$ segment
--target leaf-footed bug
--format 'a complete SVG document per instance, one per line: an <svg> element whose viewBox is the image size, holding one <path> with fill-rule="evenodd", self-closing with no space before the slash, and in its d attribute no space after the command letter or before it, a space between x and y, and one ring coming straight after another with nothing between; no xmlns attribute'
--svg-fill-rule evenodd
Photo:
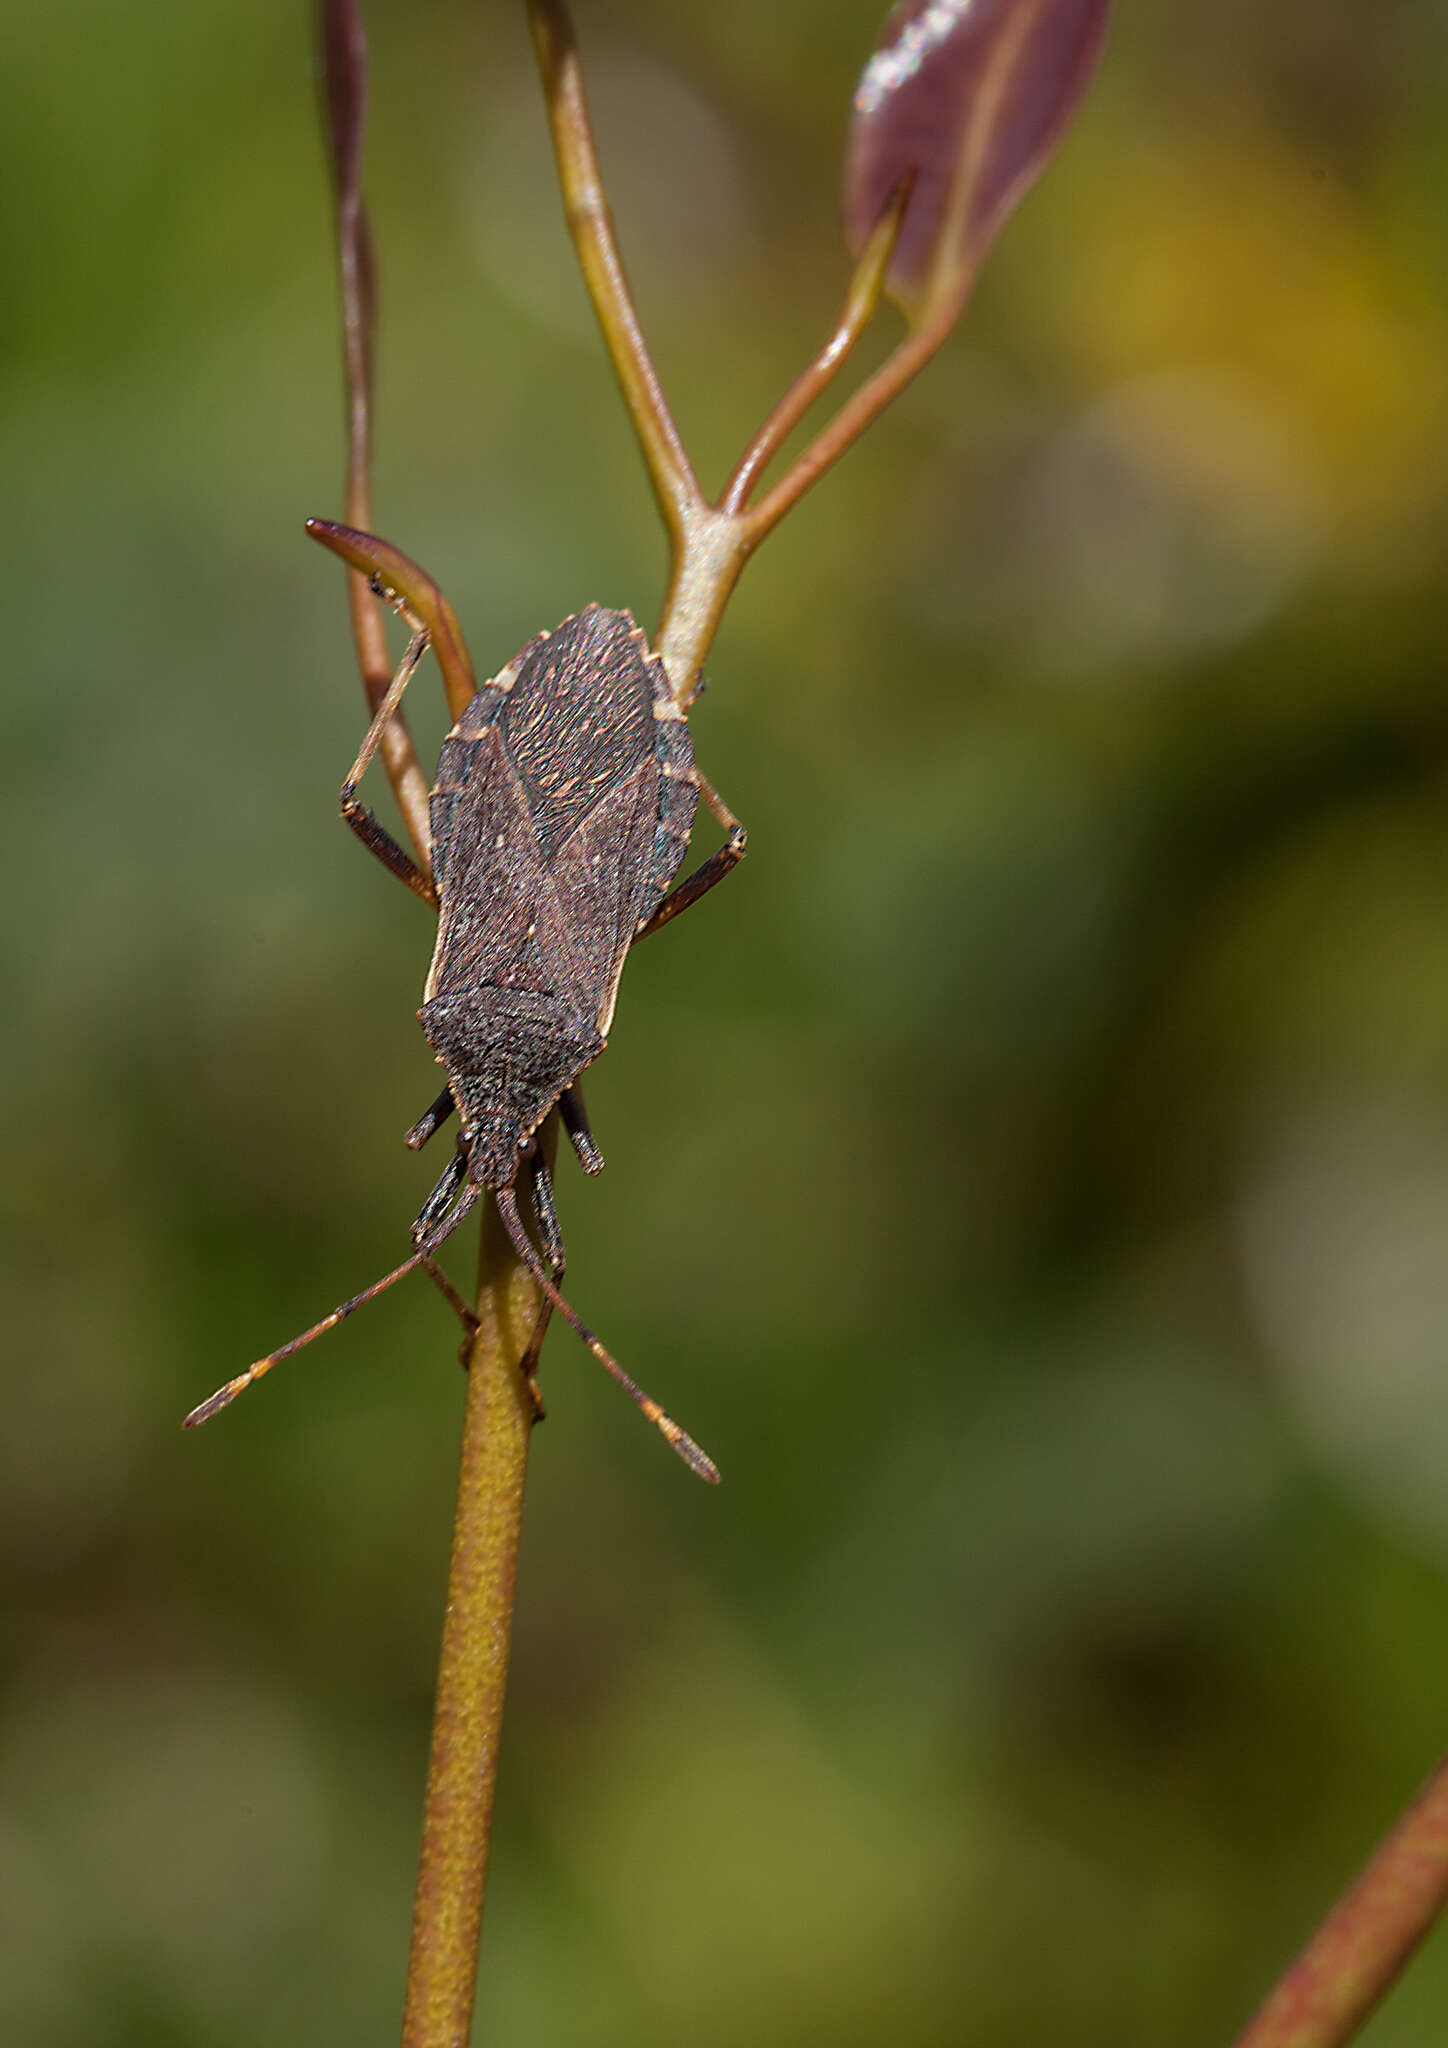
<svg viewBox="0 0 1448 2048"><path fill-rule="evenodd" d="M564 1249L539 1129L556 1105L586 1173L601 1169L576 1083L605 1047L624 961L631 946L692 904L737 864L745 849L744 829L696 769L685 712L631 615L592 605L536 638L475 693L443 743L429 805L431 881L356 795L358 785L430 644L442 659L467 662L453 610L425 572L389 545L346 525L313 520L307 531L371 581L412 630L412 637L340 793L343 816L368 849L438 913L438 932L419 1017L448 1085L406 1137L415 1150L456 1110L461 1125L455 1152L412 1226L413 1254L391 1272L219 1389L186 1418L188 1428L211 1418L260 1376L415 1269L426 1270L468 1326L473 1318L433 1259L485 1191L491 1192L511 1241L545 1297L688 1464L710 1482L720 1477L712 1461L625 1372L560 1294ZM700 794L728 836L723 846L674 888ZM526 1172L543 1251L531 1243L518 1208L517 1181Z"/></svg>

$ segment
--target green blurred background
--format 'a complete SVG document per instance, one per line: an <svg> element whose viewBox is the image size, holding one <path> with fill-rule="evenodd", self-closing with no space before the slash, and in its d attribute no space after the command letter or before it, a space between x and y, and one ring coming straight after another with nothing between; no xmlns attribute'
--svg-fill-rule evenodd
<svg viewBox="0 0 1448 2048"><path fill-rule="evenodd" d="M1126 6L1079 124L995 252L956 341L751 567L715 652L695 744L752 835L742 874L633 963L590 1102L609 1172L562 1179L572 1298L726 1470L720 1493L694 1484L564 1333L550 1344L530 1495L478 2038L518 2048L857 2043L1217 2048L1445 1745L1448 1671L1448 17L1437 0L1196 5ZM389 2043L396 2035L462 1391L450 1318L427 1286L402 1287L196 1438L178 1420L211 1387L393 1262L437 1163L399 1146L436 1082L416 1021L428 920L341 828L335 790L363 727L337 566L303 540L302 517L340 512L341 412L333 273L305 7L234 0L125 9L7 7L0 127L6 217L0 386L6 609L5 1375L0 1490L7 1652L0 1720L0 2039L29 2048ZM518 8L373 0L372 194L384 288L377 523L451 592L483 670L586 599L656 612L662 552L645 486L563 238ZM831 319L843 279L835 199L843 117L880 0L581 5L606 169L660 364L705 478L715 481ZM1436 1940L1365 2036L1372 2048L1448 2039L1448 1943ZM444 723L433 686L416 725L430 750Z"/></svg>

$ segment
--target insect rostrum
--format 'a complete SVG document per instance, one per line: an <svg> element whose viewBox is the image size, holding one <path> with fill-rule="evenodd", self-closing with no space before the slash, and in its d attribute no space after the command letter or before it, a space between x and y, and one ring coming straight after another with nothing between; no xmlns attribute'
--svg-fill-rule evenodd
<svg viewBox="0 0 1448 2048"><path fill-rule="evenodd" d="M742 858L746 835L695 767L688 724L663 667L629 614L592 605L536 638L473 696L443 743L429 804L431 880L356 797L357 786L446 610L431 578L395 550L352 528L313 520L309 532L373 580L415 633L342 791L342 813L366 846L438 912L437 936L418 1019L447 1075L448 1088L407 1136L423 1144L455 1109L460 1126L454 1154L413 1225L414 1254L391 1273L213 1394L186 1421L204 1422L268 1369L416 1267L426 1269L465 1319L468 1313L432 1259L484 1192L491 1192L514 1245L546 1296L690 1466L713 1481L718 1471L692 1441L624 1372L558 1292L565 1256L539 1129L556 1105L587 1171L601 1167L575 1083L606 1045L624 961L631 946L699 898ZM673 891L701 793L729 835L724 846ZM519 1175L526 1176L543 1249L527 1235L516 1200Z"/></svg>

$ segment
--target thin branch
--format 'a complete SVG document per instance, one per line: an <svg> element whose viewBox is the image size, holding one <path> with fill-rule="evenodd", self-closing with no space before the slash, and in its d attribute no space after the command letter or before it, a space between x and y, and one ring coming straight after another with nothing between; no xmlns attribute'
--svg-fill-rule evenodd
<svg viewBox="0 0 1448 2048"><path fill-rule="evenodd" d="M371 525L371 453L376 315L376 276L372 242L361 182L367 108L367 44L357 0L322 0L320 18L325 127L335 191L347 406L346 523L366 531ZM419 763L405 720L399 714L390 721L381 743L382 760L419 868L431 880L428 780ZM386 693L393 669L380 610L363 574L348 576L348 601L359 667L370 711L375 714Z"/></svg>
<svg viewBox="0 0 1448 2048"><path fill-rule="evenodd" d="M828 342L771 413L741 459L718 506L691 506L672 554L670 580L655 643L680 703L689 704L728 601L753 550L809 485L864 427L943 340L950 322L926 342L917 358L901 369L910 339L895 352L760 504L747 508L748 494L789 433L833 380L877 309L886 272L898 238L913 180L906 178L895 191L870 236L852 275L839 321ZM820 453L842 424L854 422L835 451Z"/></svg>
<svg viewBox="0 0 1448 2048"><path fill-rule="evenodd" d="M650 479L672 542L677 549L690 514L706 505L692 465L669 408L642 333L619 250L596 154L573 26L564 0L528 0L529 14L555 150L567 224L581 270L643 452Z"/></svg>
<svg viewBox="0 0 1448 2048"><path fill-rule="evenodd" d="M487 1202L482 1232L476 1333L470 1347L466 1411L402 2032L402 2048L459 2048L470 2036L500 1743L529 1442L538 1407L524 1364L539 1317L539 1294L531 1277L517 1260L492 1200Z"/></svg>
<svg viewBox="0 0 1448 2048"><path fill-rule="evenodd" d="M968 283L962 279L958 296L937 306L926 322L909 334L864 384L857 390L773 488L746 513L755 546L843 454L940 348L956 323L968 291Z"/></svg>
<svg viewBox="0 0 1448 2048"><path fill-rule="evenodd" d="M450 712L456 720L478 692L475 674L456 613L436 582L417 564L390 543L373 534L343 524L313 518L305 522L308 534L344 561L365 580L367 588L399 610L413 630L424 626L441 670Z"/></svg>
<svg viewBox="0 0 1448 2048"><path fill-rule="evenodd" d="M1391 1986L1448 1901L1448 1762L1447 1758L1316 1932L1237 2040L1234 2048L1340 2048L1351 2040Z"/></svg>
<svg viewBox="0 0 1448 2048"><path fill-rule="evenodd" d="M839 372L877 310L889 264L894 253L914 178L905 178L890 199L863 250L850 282L838 323L830 339L773 410L731 476L719 504L722 511L735 514L744 508L754 484L792 431Z"/></svg>

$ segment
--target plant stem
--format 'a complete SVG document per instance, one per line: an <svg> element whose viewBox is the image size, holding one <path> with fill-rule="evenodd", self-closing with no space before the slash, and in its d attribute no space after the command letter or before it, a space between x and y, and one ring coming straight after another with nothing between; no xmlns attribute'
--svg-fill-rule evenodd
<svg viewBox="0 0 1448 2048"><path fill-rule="evenodd" d="M927 314L758 504L745 508L747 495L790 431L838 373L876 309L909 194L909 180L894 193L857 263L839 321L829 341L772 412L741 459L718 505L705 500L647 349L620 255L598 162L574 31L566 0L527 0L569 233L640 444L670 541L669 589L656 642L676 696L685 704L691 699L705 655L746 561L762 539L938 349L958 317L968 289L965 278L934 294Z"/></svg>
<svg viewBox="0 0 1448 2048"><path fill-rule="evenodd" d="M567 224L581 270L643 452L660 510L672 542L678 542L688 510L703 507L702 493L658 379L631 296L596 155L574 31L564 0L528 0L528 9L555 151Z"/></svg>
<svg viewBox="0 0 1448 2048"><path fill-rule="evenodd" d="M319 15L326 138L337 206L337 238L347 403L347 467L345 504L347 524L365 531L371 527L371 461L376 311L376 275L369 221L361 189L367 108L367 44L357 0L323 0ZM405 720L400 713L389 721L379 748L417 862L424 876L431 879L428 779L420 767ZM370 711L375 714L387 692L392 671L381 611L364 575L353 571L348 577L348 600L358 661Z"/></svg>
<svg viewBox="0 0 1448 2048"><path fill-rule="evenodd" d="M522 1365L540 1313L537 1288L514 1254L494 1204L487 1202L482 1229L477 1329L470 1346L466 1412L424 1815L401 2048L463 2048L470 2037L509 1651L514 1593L530 1433L537 1414L535 1396Z"/></svg>
<svg viewBox="0 0 1448 2048"><path fill-rule="evenodd" d="M690 515L680 545L672 551L669 585L653 644L668 674L675 697L684 705L691 701L703 663L752 546L745 519L703 505Z"/></svg>
<svg viewBox="0 0 1448 2048"><path fill-rule="evenodd" d="M1234 2048L1340 2048L1351 2040L1395 1980L1448 1900L1448 1763L1446 1759L1318 1929L1237 2040Z"/></svg>
<svg viewBox="0 0 1448 2048"><path fill-rule="evenodd" d="M775 407L735 469L720 500L720 509L728 514L742 511L758 478L794 428L837 375L877 310L888 266L896 246L913 180L905 179L891 198L865 245L848 286L845 301L832 336Z"/></svg>
<svg viewBox="0 0 1448 2048"><path fill-rule="evenodd" d="M940 305L922 325L910 332L878 369L855 392L774 487L751 507L749 515L755 544L766 535L820 477L850 448L860 435L936 353L957 322L967 294L963 283L958 297Z"/></svg>
<svg viewBox="0 0 1448 2048"><path fill-rule="evenodd" d="M403 2048L463 2048L471 2030L529 1438L537 1410L525 1363L538 1322L539 1294L515 1256L492 1203L485 1210L477 1331L469 1349L470 1379L402 2037ZM948 323L934 324L909 338L759 505L745 510L745 500L766 464L854 347L876 305L906 199L902 188L861 257L835 334L767 421L739 465L722 505L706 502L662 390L634 308L598 165L567 0L527 0L570 234L638 438L669 538L671 577L656 644L678 698L687 702L741 569L760 539L944 338ZM353 43L342 37L335 66L348 89L338 155L351 422L348 523L365 528L370 425L370 257L360 205L360 73ZM357 605L353 612L369 694L376 653ZM355 0L324 0L345 26L352 18ZM392 566L405 591L416 565ZM392 776L406 815L404 775Z"/></svg>

